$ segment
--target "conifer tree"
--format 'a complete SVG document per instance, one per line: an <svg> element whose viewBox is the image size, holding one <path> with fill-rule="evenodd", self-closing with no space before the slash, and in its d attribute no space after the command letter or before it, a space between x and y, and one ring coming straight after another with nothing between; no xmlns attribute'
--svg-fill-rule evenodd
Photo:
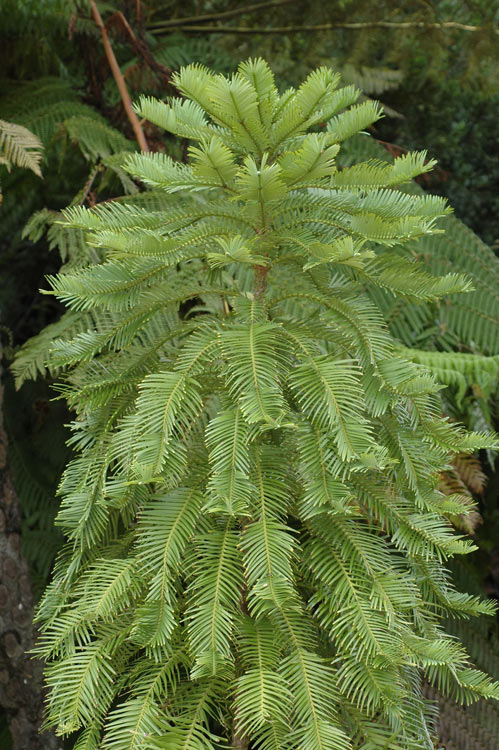
<svg viewBox="0 0 499 750"><path fill-rule="evenodd" d="M359 93L326 67L312 72L299 89L278 93L266 62L249 59L230 79L193 64L174 76L182 96L165 103L143 97L136 109L141 116L190 142L188 165L161 154L129 154L126 171L169 200L155 211L139 200L66 210L68 224L86 231L105 261L51 279L53 293L70 309L42 340L53 339L47 365L65 370L60 390L76 414L71 442L77 454L62 477L59 523L68 538L38 612L42 635L38 650L48 660L49 721L62 735L82 729L76 748L202 750L219 747L303 750L431 750L434 711L422 695L422 678L461 703L499 696L499 686L473 667L463 647L441 629L441 616L465 617L494 611L492 604L455 590L445 561L475 549L470 540L454 533L448 518L472 512L468 497L441 494L437 481L452 456L494 445L490 435L469 432L441 416L438 382L423 365L405 358L368 291L376 287L413 300L429 301L469 290L469 282L457 273L435 278L419 268L407 245L438 231L435 220L449 211L443 198L408 194L400 186L433 167L424 152L405 155L392 164L370 161L339 170L334 162L342 141L368 127L382 115L374 102L355 103Z"/></svg>

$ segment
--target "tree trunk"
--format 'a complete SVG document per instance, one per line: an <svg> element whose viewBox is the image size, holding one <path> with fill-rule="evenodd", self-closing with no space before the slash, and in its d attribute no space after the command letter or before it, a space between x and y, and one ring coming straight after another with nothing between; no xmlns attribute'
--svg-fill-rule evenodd
<svg viewBox="0 0 499 750"><path fill-rule="evenodd" d="M43 737L39 735L43 711L43 666L40 661L32 659L26 652L32 648L34 643L33 614L33 601L27 563L21 551L20 542L20 512L7 460L7 439L3 424L3 387L0 379L0 705L5 711L12 739L12 750L62 750L62 744L52 732L44 732ZM0 347L0 377L1 373L1 351Z"/></svg>

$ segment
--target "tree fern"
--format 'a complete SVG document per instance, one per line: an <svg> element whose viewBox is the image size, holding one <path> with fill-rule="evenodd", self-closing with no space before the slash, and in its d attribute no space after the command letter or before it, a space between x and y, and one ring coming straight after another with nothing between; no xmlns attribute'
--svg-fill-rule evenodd
<svg viewBox="0 0 499 750"><path fill-rule="evenodd" d="M10 172L11 166L16 166L30 170L40 177L42 177L40 166L43 146L41 142L34 133L21 125L5 121L0 119L0 165L5 166ZM0 191L0 203L2 199L2 196Z"/></svg>
<svg viewBox="0 0 499 750"><path fill-rule="evenodd" d="M55 174L57 183L56 205L61 204L61 195L65 195L64 202L79 204L94 198L96 192L114 193L122 191L132 193L138 190L137 185L121 167L124 152L135 150L136 144L128 139L117 129L111 126L97 110L81 100L74 86L57 78L45 77L22 85L22 95L18 88L7 85L1 95L1 106L4 116L19 124L5 123L25 137L29 133L31 146L23 152L24 160L28 159L39 176L43 156L46 187L36 184L29 175L7 175L4 209L0 224L4 236L12 236L28 220L22 235L38 243L46 231L49 249L57 246L65 263L74 267L99 261L98 251L88 248L82 231L61 225L59 212L46 208L47 192L51 192ZM0 134L0 158L8 144L12 156L12 134Z"/></svg>
<svg viewBox="0 0 499 750"><path fill-rule="evenodd" d="M450 558L473 551L473 542L454 533L449 519L472 511L468 495L443 495L438 480L452 456L496 445L492 436L468 432L442 417L432 362L410 356L390 334L378 290L397 300L433 299L470 290L466 277L452 272L438 279L411 261L408 251L442 232L435 221L449 211L441 200L403 192L398 186L430 168L424 153L410 154L390 164L372 160L339 169L339 143L380 116L376 106L351 107L359 94L324 67L311 74L299 89L279 93L263 60L249 60L229 79L194 64L174 77L186 102L156 103L148 98L137 106L142 116L194 141L187 166L159 154L131 154L123 168L167 197L157 208L135 202L67 210L68 225L87 232L87 241L103 253L103 262L52 278L52 293L70 308L68 325L41 337L51 343L47 367L65 370L60 388L76 412L72 442L77 454L61 481L62 506L57 521L69 539L38 612L42 633L39 650L48 660L49 720L63 735L81 728L80 747L200 749L230 743L235 748L304 748L308 750L362 750L393 745L408 750L433 747L431 713L420 692L422 675L446 695L468 705L481 698L499 698L499 686L472 665L464 648L441 628L442 613L462 618L495 611L490 603L456 592L444 566Z"/></svg>

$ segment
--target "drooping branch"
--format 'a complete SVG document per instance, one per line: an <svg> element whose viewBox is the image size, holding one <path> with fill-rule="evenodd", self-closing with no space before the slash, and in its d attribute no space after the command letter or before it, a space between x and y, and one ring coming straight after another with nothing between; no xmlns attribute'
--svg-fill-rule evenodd
<svg viewBox="0 0 499 750"><path fill-rule="evenodd" d="M311 32L330 31L339 29L352 30L375 29L375 28L401 30L405 29L436 30L457 30L469 32L476 32L485 31L489 28L494 33L499 35L499 29L492 27L469 25L451 21L443 23L418 21L398 22L379 21L377 22L336 22L314 25L292 25L286 26L252 27L193 25L187 24L176 27L185 32L205 33L242 34L284 34L300 32ZM165 26L160 29L151 29L151 33L156 34L163 33Z"/></svg>
<svg viewBox="0 0 499 750"><path fill-rule="evenodd" d="M141 150L145 152L150 151L142 127L138 118L132 107L132 102L124 79L113 51L107 32L96 4L94 0L89 0L93 17L100 30L104 48L107 59L120 94L125 112L131 124L135 134L137 142Z"/></svg>
<svg viewBox="0 0 499 750"><path fill-rule="evenodd" d="M252 5L248 5L233 10L174 19L148 24L148 29L156 29L160 30L181 27L188 24L196 24L206 21L215 21L221 19L233 18L239 15L245 15L285 5L296 4L300 0L273 0L275 1L259 3Z"/></svg>

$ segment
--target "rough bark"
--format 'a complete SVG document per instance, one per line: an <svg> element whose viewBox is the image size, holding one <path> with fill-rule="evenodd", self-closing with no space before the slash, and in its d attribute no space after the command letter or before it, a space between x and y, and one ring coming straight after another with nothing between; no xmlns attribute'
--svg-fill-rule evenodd
<svg viewBox="0 0 499 750"><path fill-rule="evenodd" d="M62 744L51 731L39 735L43 711L43 666L40 662L31 658L26 652L32 648L34 643L33 616L33 601L27 563L20 546L20 512L7 460L7 439L3 424L3 388L0 380L0 705L5 711L12 738L12 750L62 750ZM1 351L0 347L0 378L1 372Z"/></svg>
<svg viewBox="0 0 499 750"><path fill-rule="evenodd" d="M146 41L141 37L136 35L125 17L121 11L117 11L108 22L107 27L114 18L120 24L127 34L135 52L143 58L145 62L150 68L154 72L159 76L164 86L171 82L172 69L158 62L152 54Z"/></svg>

